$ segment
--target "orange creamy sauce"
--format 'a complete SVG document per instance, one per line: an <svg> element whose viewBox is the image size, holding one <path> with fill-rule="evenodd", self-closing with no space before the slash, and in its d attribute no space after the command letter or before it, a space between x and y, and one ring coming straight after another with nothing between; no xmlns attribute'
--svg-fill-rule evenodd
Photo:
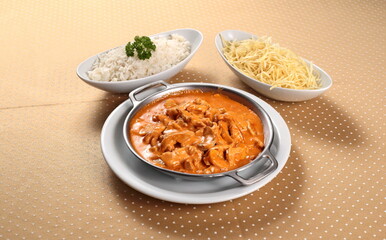
<svg viewBox="0 0 386 240"><path fill-rule="evenodd" d="M130 140L135 150L145 159L158 166L177 171L196 174L207 174L223 172L238 168L250 162L261 152L264 146L263 126L259 117L247 107L217 92L204 92L197 90L186 90L168 95L148 104L135 114L130 123L129 128Z"/></svg>

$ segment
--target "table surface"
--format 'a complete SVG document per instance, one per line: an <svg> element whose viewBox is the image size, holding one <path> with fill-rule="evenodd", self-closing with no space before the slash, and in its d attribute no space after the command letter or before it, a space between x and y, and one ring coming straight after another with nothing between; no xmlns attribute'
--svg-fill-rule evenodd
<svg viewBox="0 0 386 240"><path fill-rule="evenodd" d="M386 20L386 1L252 1L187 1L183 0L151 1L0 1L0 93L0 162L0 239L321 239L384 239L384 205L385 113L384 102L385 98ZM260 97L279 112L288 125L292 140L290 156L286 165L275 179L255 192L240 198L220 203L201 205L187 205L158 200L136 191L118 179L105 162L100 149L100 135L103 124L110 113L127 98L127 94L112 94L94 88L81 81L75 74L76 67L84 59L99 52L125 43L137 35L149 35L179 28L196 28L204 34L202 46L184 70L169 81L173 82L211 82L239 88ZM241 82L225 65L215 49L214 38L217 33L227 29L239 29L259 35L272 36L273 40L317 64L329 73L333 79L333 87L322 96L308 101L293 103L275 101L262 96Z"/></svg>

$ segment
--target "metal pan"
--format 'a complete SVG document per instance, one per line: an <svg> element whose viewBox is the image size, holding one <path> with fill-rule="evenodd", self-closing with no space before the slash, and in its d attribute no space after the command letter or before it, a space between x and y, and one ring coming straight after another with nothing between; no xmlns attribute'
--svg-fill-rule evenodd
<svg viewBox="0 0 386 240"><path fill-rule="evenodd" d="M188 83L178 84L177 86L169 84L163 81L159 81L145 85L130 92L129 97L133 105L133 107L126 117L123 127L123 136L128 147L133 153L136 156L145 163L154 168L162 172L178 178L182 178L192 180L204 180L210 178L225 177L223 176L231 177L243 185L250 185L258 182L277 169L278 165L278 162L270 151L274 136L273 126L270 117L262 107L241 91L234 88L221 85L204 83ZM256 113L260 118L262 122L264 131L264 141L265 147L259 155L249 163L239 168L225 172L210 174L196 174L179 172L157 166L143 158L134 148L130 140L129 133L129 123L136 113L143 107L159 98L169 94L185 90L193 90L198 89L204 92L218 92L229 97L229 98L246 106ZM240 173L257 164L261 164L262 161L266 162L269 161L269 165L263 170L258 172L251 177L247 178L242 177ZM153 91L150 95L141 100L136 99L139 95L143 95L144 91Z"/></svg>

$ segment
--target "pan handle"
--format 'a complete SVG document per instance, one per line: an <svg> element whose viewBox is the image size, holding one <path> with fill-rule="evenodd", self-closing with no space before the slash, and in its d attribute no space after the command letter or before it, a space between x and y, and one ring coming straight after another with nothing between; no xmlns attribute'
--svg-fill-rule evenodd
<svg viewBox="0 0 386 240"><path fill-rule="evenodd" d="M233 178L237 181L241 183L243 185L250 185L256 183L260 181L264 178L266 177L278 168L278 163L276 159L270 151L268 150L266 154L261 157L269 160L270 162L270 164L264 171L260 172L256 175L248 179L246 179L240 176L237 171L232 172L226 175Z"/></svg>
<svg viewBox="0 0 386 240"><path fill-rule="evenodd" d="M136 95L143 91L160 85L166 87L165 89L166 89L170 88L171 84L169 84L161 80L162 81L158 81L151 83L147 84L141 87L137 88L129 93L129 98L134 106L138 105L141 101L137 100ZM154 92L152 95L155 94Z"/></svg>

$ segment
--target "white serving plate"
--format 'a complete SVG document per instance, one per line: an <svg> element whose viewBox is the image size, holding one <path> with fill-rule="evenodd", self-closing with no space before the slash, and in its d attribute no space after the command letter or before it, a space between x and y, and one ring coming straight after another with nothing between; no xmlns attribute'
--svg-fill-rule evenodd
<svg viewBox="0 0 386 240"><path fill-rule="evenodd" d="M215 40L215 45L219 54L227 65L240 79L242 81L249 86L259 93L265 96L275 100L291 102L303 101L311 99L319 96L329 89L332 85L332 80L330 76L321 68L314 64L313 65L314 71L318 73L320 77L322 87L318 89L308 90L300 90L277 87L270 89L272 86L254 79L246 75L240 71L231 64L227 60L222 51L223 47L220 34L224 40L228 41L243 40L252 38L257 39L258 37L252 34L245 32L237 30L227 30L223 31L216 35ZM304 58L302 59L309 65L312 63Z"/></svg>
<svg viewBox="0 0 386 240"><path fill-rule="evenodd" d="M110 51L111 49L105 51L97 54L97 55L90 57L79 64L76 71L79 78L88 84L99 89L109 92L118 93L128 93L134 89L146 84L160 80L165 80L169 79L174 76L182 70L188 63L192 58L199 48L203 40L203 34L197 30L193 29L179 29L152 35L150 38L166 36L173 34L178 34L186 38L191 44L191 51L189 55L183 60L179 63L172 67L164 71L147 77L125 81L113 82L97 81L91 80L88 76L87 72L91 69L93 64L97 59L99 55L104 53Z"/></svg>
<svg viewBox="0 0 386 240"><path fill-rule="evenodd" d="M278 162L278 168L268 176L259 182L248 186L242 186L233 179L226 177L202 181L193 181L174 178L150 167L137 158L127 147L124 140L122 130L125 118L132 107L130 100L128 100L119 105L110 115L105 122L101 134L101 147L105 160L114 173L126 184L140 192L158 199L172 202L188 204L207 204L221 202L241 197L253 192L262 187L276 177L284 166L288 159L291 147L291 139L289 130L285 122L278 112L265 102L253 95L245 92L263 107L267 112L273 123L275 132L275 136L271 150ZM261 169L264 166L256 166ZM252 170L258 172L258 169ZM246 174L255 174L250 172Z"/></svg>

